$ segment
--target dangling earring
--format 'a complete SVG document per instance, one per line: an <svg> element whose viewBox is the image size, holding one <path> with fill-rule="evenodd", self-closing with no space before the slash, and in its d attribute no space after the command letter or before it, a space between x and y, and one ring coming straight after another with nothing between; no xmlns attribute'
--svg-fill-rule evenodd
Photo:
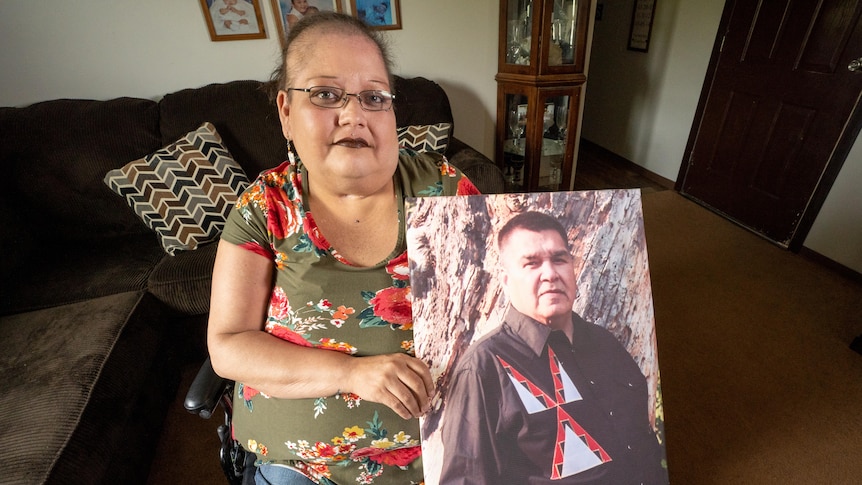
<svg viewBox="0 0 862 485"><path fill-rule="evenodd" d="M296 164L295 156L291 142L292 141L288 138L286 141L288 154L288 159L291 164Z"/></svg>

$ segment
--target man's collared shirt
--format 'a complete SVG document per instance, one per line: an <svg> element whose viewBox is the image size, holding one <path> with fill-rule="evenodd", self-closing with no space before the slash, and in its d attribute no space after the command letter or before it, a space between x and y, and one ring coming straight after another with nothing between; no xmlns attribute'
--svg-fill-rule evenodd
<svg viewBox="0 0 862 485"><path fill-rule="evenodd" d="M510 308L503 325L470 347L456 367L446 402L443 438L445 453L440 484L538 484L603 483L612 484L667 483L667 474L661 464L663 452L649 423L647 383L639 368L625 348L605 328L589 323L573 312L573 344L566 336Z"/></svg>

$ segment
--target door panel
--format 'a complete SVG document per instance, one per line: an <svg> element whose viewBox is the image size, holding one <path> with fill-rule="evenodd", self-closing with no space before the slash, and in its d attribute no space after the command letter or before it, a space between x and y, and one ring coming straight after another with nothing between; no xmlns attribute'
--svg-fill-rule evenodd
<svg viewBox="0 0 862 485"><path fill-rule="evenodd" d="M862 76L848 71L847 65L862 54L862 33L859 25L862 3L858 0L825 0L818 2L784 0L740 1L728 0L723 45L707 87L706 96L681 179L681 192L786 247L796 234L799 223L808 208L829 164L843 162L833 158L837 144L853 130L847 127L860 103Z"/></svg>

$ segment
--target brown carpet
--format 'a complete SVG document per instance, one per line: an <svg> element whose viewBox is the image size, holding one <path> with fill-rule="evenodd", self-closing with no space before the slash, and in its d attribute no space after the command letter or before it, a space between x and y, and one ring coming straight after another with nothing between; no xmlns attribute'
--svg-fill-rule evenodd
<svg viewBox="0 0 862 485"><path fill-rule="evenodd" d="M862 334L862 286L809 260L779 248L670 191L644 194L645 224L653 288L665 415L669 471L672 484L854 484L862 482L862 356L847 347L856 335ZM195 369L190 369L167 423L149 484L225 483L218 466L216 429L219 417L206 421L185 413L181 400Z"/></svg>

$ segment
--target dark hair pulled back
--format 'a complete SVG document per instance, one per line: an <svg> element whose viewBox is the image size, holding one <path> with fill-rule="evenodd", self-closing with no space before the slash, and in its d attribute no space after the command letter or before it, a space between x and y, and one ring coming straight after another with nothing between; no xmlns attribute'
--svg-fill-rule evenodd
<svg viewBox="0 0 862 485"><path fill-rule="evenodd" d="M394 90L393 63L386 40L383 36L360 20L349 15L328 11L322 11L304 17L292 27L282 45L280 61L277 68L272 72L268 86L268 90L271 100L275 99L279 90L289 87L296 69L305 63L313 45L321 36L334 33L346 35L355 35L365 37L372 41L377 46L384 63L391 89Z"/></svg>

